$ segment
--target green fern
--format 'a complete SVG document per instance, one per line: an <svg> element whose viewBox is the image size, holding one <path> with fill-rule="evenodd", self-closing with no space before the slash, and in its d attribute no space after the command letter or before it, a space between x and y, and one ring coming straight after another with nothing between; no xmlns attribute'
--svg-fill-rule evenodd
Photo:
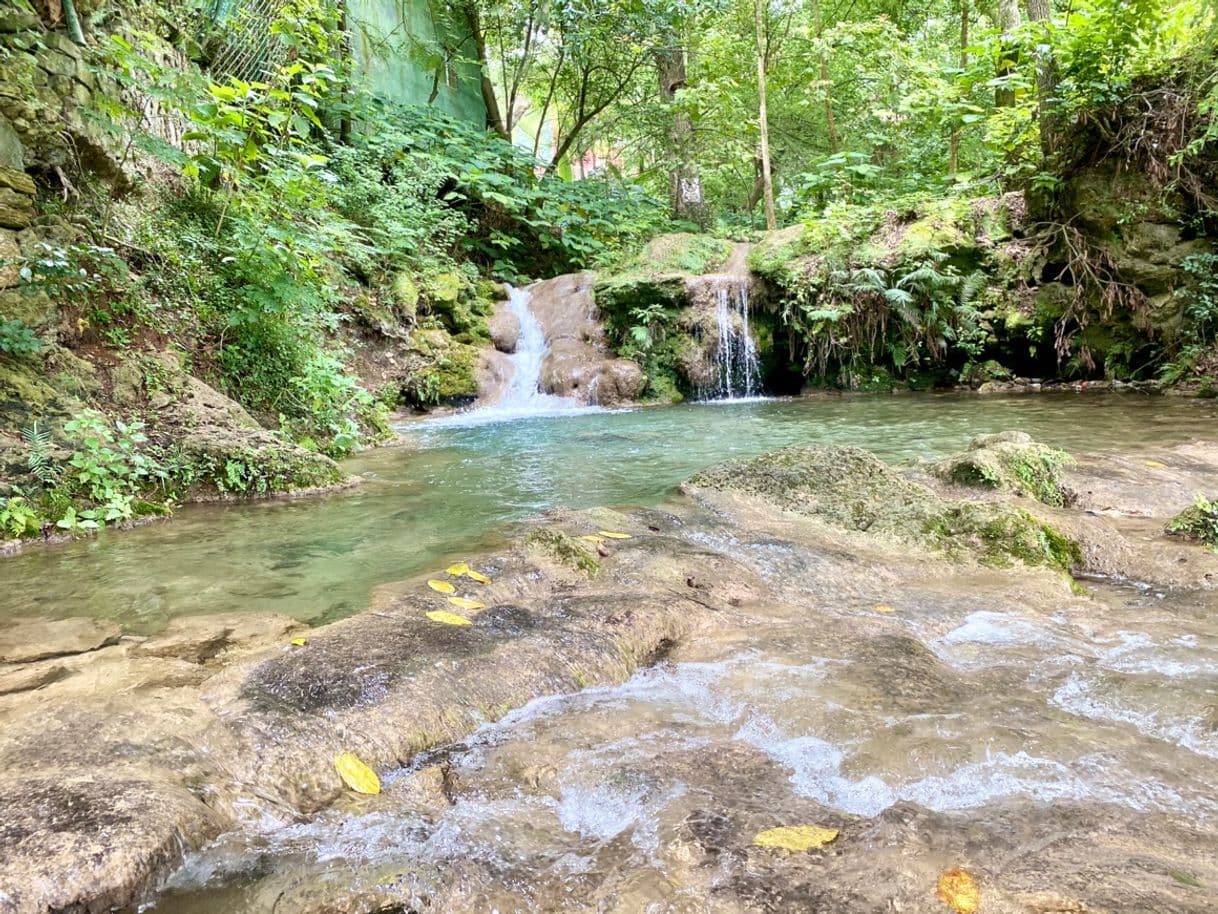
<svg viewBox="0 0 1218 914"><path fill-rule="evenodd" d="M43 488L53 488L60 480L61 468L55 463L52 452L53 445L50 432L36 422L22 430L22 436L28 447L27 466L31 474Z"/></svg>

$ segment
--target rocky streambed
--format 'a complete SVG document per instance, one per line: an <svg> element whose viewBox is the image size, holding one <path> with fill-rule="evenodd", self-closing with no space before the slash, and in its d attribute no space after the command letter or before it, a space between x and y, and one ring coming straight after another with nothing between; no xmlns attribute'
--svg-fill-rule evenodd
<svg viewBox="0 0 1218 914"><path fill-rule="evenodd" d="M1218 555L1162 529L1200 491L1218 491L1218 446L1195 443L1140 456L1081 456L1075 465L1015 434L983 438L958 457L899 471L855 448L796 448L721 464L691 478L664 508L552 512L523 527L507 548L465 560L490 582L436 572L378 590L367 612L311 631L289 618L249 614L177 619L158 636L135 639L102 622L30 620L8 628L0 644L0 912L97 911L144 903L172 912L594 911L598 912L941 911L940 874L964 869L980 889L980 912L1211 911L1218 899L1218 817L1212 789L1218 767ZM810 825L837 833L822 846L797 852L755 845L756 836L771 828ZM373 797L349 792L333 763L351 752L381 774L384 790Z"/></svg>

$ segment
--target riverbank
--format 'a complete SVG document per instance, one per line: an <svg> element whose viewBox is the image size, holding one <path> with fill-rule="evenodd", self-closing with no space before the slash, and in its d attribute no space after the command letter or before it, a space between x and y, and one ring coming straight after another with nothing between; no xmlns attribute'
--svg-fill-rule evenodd
<svg viewBox="0 0 1218 914"><path fill-rule="evenodd" d="M1057 662L1048 678L1036 673L1038 650L1069 658L1080 638L1101 644L1126 612L1110 594L1082 594L1062 569L1169 586L1209 604L1218 585L1218 555L1161 531L1196 489L1218 489L1218 447L1198 444L1084 458L1059 469L1063 508L1005 490L938 483L932 463L899 473L857 449L799 448L719 466L691 479L681 498L660 509L558 511L531 523L499 550L463 555L485 584L445 567L379 590L365 613L310 631L292 619L256 614L178 620L153 638L124 636L113 622L24 623L3 647L8 665L0 754L13 774L31 757L44 763L36 778L7 776L0 789L6 812L1 897L13 912L123 904L147 897L189 852L223 834L220 885L245 872L244 849L314 821L318 834L394 821L424 832L477 807L438 751L535 698L624 681L637 669L664 660L660 675L683 675L725 648L782 653L794 679L772 684L802 698L782 740L760 733L706 745L739 760L738 772L707 764L697 745L666 744L652 777L694 784L704 800L629 819L659 835L662 879L676 891L713 892L723 912L750 909L752 895L806 897L808 866L828 865L836 877L816 903L919 904L948 863L970 866L997 910L1025 910L1035 897L1121 910L1206 911L1218 878L1193 851L1216 827L1201 801L1218 752L1193 706L1175 700L1143 725L1119 709L1149 686L1063 701L1087 661ZM241 906L196 885L189 868L177 884L191 910L256 911L270 892L301 912L383 910L426 893L432 911L481 910L489 897L504 910L581 909L563 880L537 870L533 854L515 858L507 881L477 853L420 871L404 884L386 880L383 861L362 840L354 854L370 868L352 885L331 882L313 852L260 870ZM753 831L807 820L839 831L834 849L807 857L757 856L748 847ZM352 808L332 760L352 751L388 780L383 796ZM842 787L806 780L808 739L840 738L864 718L870 721L833 767ZM1207 652L1218 640L1202 613L1179 621L1196 639L1170 650ZM937 777L977 795L961 808L910 786ZM533 797L572 789L541 771L507 776ZM1063 838L1013 854L1012 833L1046 828ZM1072 847L1101 848L1102 864L1079 881ZM612 867L588 888L595 898L637 870ZM1110 759L1098 770L1078 757L1078 746L1107 745ZM1115 822L1123 834L1160 837L1136 848L1105 838ZM962 638L980 611L996 640ZM769 785L747 803L739 793L741 776ZM1069 797L1071 814L1046 811L1044 796ZM568 822L603 854L615 843ZM879 751L895 731L902 752ZM864 860L886 876L865 878ZM1109 728L1136 725L1117 741ZM723 821L704 834L693 822ZM713 856L726 871L700 868ZM1000 443L981 442L970 459ZM904 846L900 860L882 847Z"/></svg>

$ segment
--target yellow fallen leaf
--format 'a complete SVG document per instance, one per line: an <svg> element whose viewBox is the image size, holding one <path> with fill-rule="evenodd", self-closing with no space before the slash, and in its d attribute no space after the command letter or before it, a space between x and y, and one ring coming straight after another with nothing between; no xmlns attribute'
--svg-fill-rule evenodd
<svg viewBox="0 0 1218 914"><path fill-rule="evenodd" d="M459 562L451 565L446 568L446 573L453 576L460 576L468 574L470 572L470 568L468 564L464 562Z"/></svg>
<svg viewBox="0 0 1218 914"><path fill-rule="evenodd" d="M472 624L469 620L455 614L446 611L438 610L426 612L427 618L433 621L451 625L462 626L468 626Z"/></svg>
<svg viewBox="0 0 1218 914"><path fill-rule="evenodd" d="M598 535L609 539L624 540L632 538L630 534L602 530L598 531Z"/></svg>
<svg viewBox="0 0 1218 914"><path fill-rule="evenodd" d="M337 756L334 760L334 765L343 781L353 790L359 793L373 795L381 793L381 785L377 774L353 753L347 752Z"/></svg>
<svg viewBox="0 0 1218 914"><path fill-rule="evenodd" d="M588 534L580 537L581 540L595 544L599 544L605 541L605 537L593 534Z"/></svg>
<svg viewBox="0 0 1218 914"><path fill-rule="evenodd" d="M475 581L482 584L491 584L491 578L472 569L466 572L466 576Z"/></svg>
<svg viewBox="0 0 1218 914"><path fill-rule="evenodd" d="M942 872L938 878L937 895L940 900L958 914L973 914L979 909L981 898L980 890L973 877L963 869L955 868Z"/></svg>
<svg viewBox="0 0 1218 914"><path fill-rule="evenodd" d="M302 647L308 644L308 639L304 637L293 638L290 642L292 646Z"/></svg>
<svg viewBox="0 0 1218 914"><path fill-rule="evenodd" d="M878 604L873 607L875 612L887 614L893 613L896 611L894 607L886 604Z"/></svg>
<svg viewBox="0 0 1218 914"><path fill-rule="evenodd" d="M839 834L839 830L813 825L779 827L763 831L754 837L753 842L754 846L778 848L797 852L821 847L835 840Z"/></svg>
<svg viewBox="0 0 1218 914"><path fill-rule="evenodd" d="M433 590L445 594L452 594L456 592L456 588L451 583L443 581L432 579L427 581L427 585Z"/></svg>
<svg viewBox="0 0 1218 914"><path fill-rule="evenodd" d="M477 610L485 608L485 604L475 600L457 596L447 598L449 603L465 610Z"/></svg>
<svg viewBox="0 0 1218 914"><path fill-rule="evenodd" d="M1144 462L1147 467L1154 468L1164 468L1166 465L1163 463L1156 460L1147 459Z"/></svg>

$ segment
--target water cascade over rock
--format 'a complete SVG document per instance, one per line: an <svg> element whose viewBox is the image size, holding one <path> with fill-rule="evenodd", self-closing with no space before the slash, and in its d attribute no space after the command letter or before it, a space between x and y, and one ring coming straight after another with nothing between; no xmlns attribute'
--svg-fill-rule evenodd
<svg viewBox="0 0 1218 914"><path fill-rule="evenodd" d="M731 400L756 397L761 394L761 367L758 348L750 327L750 276L744 262L748 247L739 244L721 272L690 278L686 285L688 298L698 316L695 325L702 342L698 365L688 365L687 372L700 400Z"/></svg>
<svg viewBox="0 0 1218 914"><path fill-rule="evenodd" d="M487 418L504 418L567 411L594 406L617 406L637 401L647 381L637 363L616 357L608 346L591 291L592 273L563 275L522 289L509 289L509 298L490 321L497 351L485 352L480 379L480 401L486 405L475 414ZM511 356L503 353L512 343Z"/></svg>
<svg viewBox="0 0 1218 914"><path fill-rule="evenodd" d="M549 350L545 332L530 307L531 289L509 287L503 323L511 322L518 329L511 354L492 363L490 385L500 387L490 404L477 411L478 417L486 419L512 418L568 411L582 406L578 399L542 392L542 368Z"/></svg>

